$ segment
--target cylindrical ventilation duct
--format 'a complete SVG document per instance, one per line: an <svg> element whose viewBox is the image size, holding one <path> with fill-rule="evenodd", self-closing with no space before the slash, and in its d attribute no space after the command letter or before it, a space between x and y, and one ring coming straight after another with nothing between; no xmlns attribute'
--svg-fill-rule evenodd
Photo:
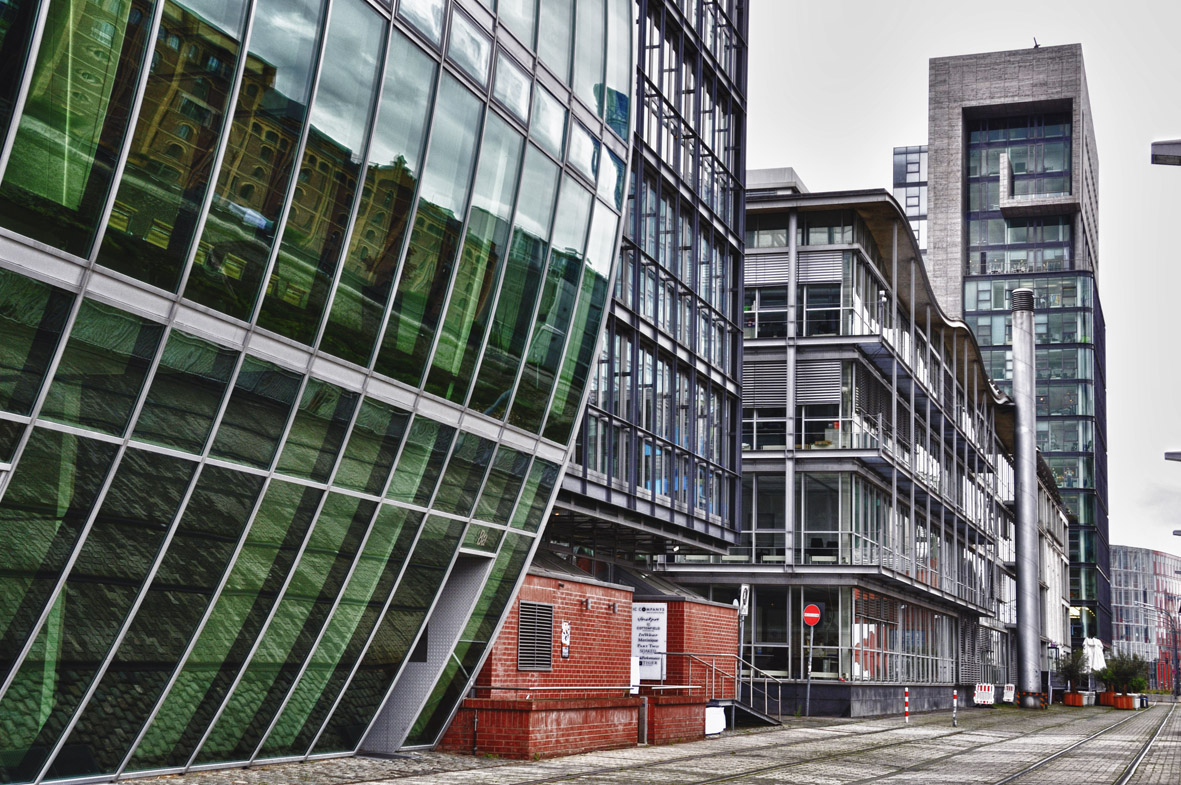
<svg viewBox="0 0 1181 785"><path fill-rule="evenodd" d="M1039 582L1039 532L1037 514L1037 469L1035 394L1035 352L1033 315L1033 290L1022 288L1011 293L1012 313L1013 398L1016 405L1016 438L1015 471L1017 594L1018 678L1022 707L1037 708L1041 704L1035 695L1041 692Z"/></svg>

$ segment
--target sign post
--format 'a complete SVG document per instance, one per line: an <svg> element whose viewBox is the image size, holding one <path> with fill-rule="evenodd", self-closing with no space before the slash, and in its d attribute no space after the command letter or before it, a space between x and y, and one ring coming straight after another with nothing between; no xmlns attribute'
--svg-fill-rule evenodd
<svg viewBox="0 0 1181 785"><path fill-rule="evenodd" d="M749 611L750 585L745 583L740 585L740 596L738 608L739 620L738 659L735 665L735 675L734 694L736 699L741 698L741 674L743 661L743 649L745 621ZM736 729L736 708L733 702L731 708L731 727ZM753 680L750 700L753 702Z"/></svg>
<svg viewBox="0 0 1181 785"><path fill-rule="evenodd" d="M810 716L810 694L812 671L813 654L814 632L815 626L819 621L821 617L821 612L817 605L813 604L809 604L804 608L803 615L803 621L809 628L809 641L807 670L805 716Z"/></svg>

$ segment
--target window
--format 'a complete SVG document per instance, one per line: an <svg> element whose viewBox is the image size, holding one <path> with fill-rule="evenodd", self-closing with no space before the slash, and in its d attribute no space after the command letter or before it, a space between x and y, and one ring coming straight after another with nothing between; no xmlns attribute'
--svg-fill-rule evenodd
<svg viewBox="0 0 1181 785"><path fill-rule="evenodd" d="M518 649L518 670L535 671L552 671L553 622L553 605L521 601L519 605Z"/></svg>

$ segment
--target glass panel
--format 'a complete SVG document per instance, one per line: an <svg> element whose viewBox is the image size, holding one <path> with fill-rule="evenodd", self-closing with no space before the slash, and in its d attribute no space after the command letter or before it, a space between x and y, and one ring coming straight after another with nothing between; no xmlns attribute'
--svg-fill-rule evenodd
<svg viewBox="0 0 1181 785"><path fill-rule="evenodd" d="M212 174L214 155L223 127L239 56L245 5L244 0L167 0L142 105L111 216L98 257L98 263L163 289L176 291L193 238L198 217Z"/></svg>
<svg viewBox="0 0 1181 785"><path fill-rule="evenodd" d="M497 452L475 510L474 517L495 523L507 525L528 470L530 456L505 446L499 446Z"/></svg>
<svg viewBox="0 0 1181 785"><path fill-rule="evenodd" d="M363 402L333 484L372 494L381 494L401 445L410 416L408 412L366 398Z"/></svg>
<svg viewBox="0 0 1181 785"><path fill-rule="evenodd" d="M453 13L448 48L448 57L483 86L487 84L490 61L491 43L486 34L462 13Z"/></svg>
<svg viewBox="0 0 1181 785"><path fill-rule="evenodd" d="M544 148L560 159L564 148L566 110L557 99L544 89L538 89L534 95L533 119L529 135Z"/></svg>
<svg viewBox="0 0 1181 785"><path fill-rule="evenodd" d="M537 0L499 0L497 5L500 18L528 47L532 49L536 30Z"/></svg>
<svg viewBox="0 0 1181 785"><path fill-rule="evenodd" d="M74 295L7 270L0 270L0 410L23 415L30 414L65 327Z"/></svg>
<svg viewBox="0 0 1181 785"><path fill-rule="evenodd" d="M537 532L542 522L558 477L558 465L539 458L535 460L512 520L512 527L530 532Z"/></svg>
<svg viewBox="0 0 1181 785"><path fill-rule="evenodd" d="M260 753L261 758L304 754L319 730L376 625L385 602L395 585L422 521L422 514L401 507L383 505L356 568L326 631L288 703Z"/></svg>
<svg viewBox="0 0 1181 785"><path fill-rule="evenodd" d="M437 510L463 516L470 516L480 486L495 449L495 442L461 431L441 480L439 493L433 507Z"/></svg>
<svg viewBox="0 0 1181 785"><path fill-rule="evenodd" d="M162 326L87 298L82 304L40 414L44 418L73 424L116 435L123 434L164 330Z"/></svg>
<svg viewBox="0 0 1181 785"><path fill-rule="evenodd" d="M543 61L566 84L570 83L571 50L571 40L573 17L573 0L548 0L540 5L540 26L537 51Z"/></svg>
<svg viewBox="0 0 1181 785"><path fill-rule="evenodd" d="M590 133L579 124L575 122L571 135L568 161L594 184L598 167L599 159L600 143L591 137Z"/></svg>
<svg viewBox="0 0 1181 785"><path fill-rule="evenodd" d="M461 260L425 390L459 403L464 403L472 380L472 373L484 337L509 235L509 223L518 180L523 140L495 115L489 115Z"/></svg>
<svg viewBox="0 0 1181 785"><path fill-rule="evenodd" d="M589 372L608 299L608 283L615 247L617 216L601 203L596 203L586 262L587 272L584 276L578 309L571 331L572 336L558 382L544 436L565 445L570 438Z"/></svg>
<svg viewBox="0 0 1181 785"><path fill-rule="evenodd" d="M262 468L270 467L297 394L301 379L300 374L280 368L268 362L246 356L210 452L213 456Z"/></svg>
<svg viewBox="0 0 1181 785"><path fill-rule="evenodd" d="M74 756L77 775L111 774L117 769L165 688L229 564L262 487L263 478L213 466L204 467L185 512L153 582L100 685L98 694L104 699L90 701L66 742L66 749L86 749L89 757L84 766L81 756Z"/></svg>
<svg viewBox="0 0 1181 785"><path fill-rule="evenodd" d="M577 6L576 45L575 50L577 58L574 69L574 93L598 114L602 116L605 55L604 50L605 14L604 0L579 0ZM612 41L613 46L623 47L631 44L622 36Z"/></svg>
<svg viewBox="0 0 1181 785"><path fill-rule="evenodd" d="M318 518L309 540L276 612L244 674L196 759L196 764L249 759L259 744L317 639L361 547L378 503L330 493Z"/></svg>
<svg viewBox="0 0 1181 785"><path fill-rule="evenodd" d="M262 283L295 164L294 158L306 115L316 57L316 37L325 0L257 0L253 17L267 22L253 25L246 69L215 194L184 293L186 297L240 319L249 319Z"/></svg>
<svg viewBox="0 0 1181 785"><path fill-rule="evenodd" d="M313 378L305 386L300 409L292 425L277 467L278 471L322 482L328 480L345 437L359 394Z"/></svg>
<svg viewBox="0 0 1181 785"><path fill-rule="evenodd" d="M410 22L431 41L437 45L440 41L443 22L444 0L398 0L399 15Z"/></svg>
<svg viewBox="0 0 1181 785"><path fill-rule="evenodd" d="M607 126L625 140L629 140L630 99L636 75L631 62L632 16L633 0L607 0L607 45L604 115Z"/></svg>
<svg viewBox="0 0 1181 785"><path fill-rule="evenodd" d="M250 651L284 583L311 524L323 492L273 479L208 621L173 686L128 765L129 772L186 765Z"/></svg>
<svg viewBox="0 0 1181 785"><path fill-rule="evenodd" d="M582 258L590 216L592 195L568 177L564 182L555 225L550 264L524 368L509 416L509 422L535 433L539 431L565 345L566 336L577 295L582 265Z"/></svg>
<svg viewBox="0 0 1181 785"><path fill-rule="evenodd" d="M396 29L392 34L377 124L369 149L369 159L362 196L348 252L319 348L363 366L369 363L397 267L418 182L420 164L437 65Z"/></svg>
<svg viewBox="0 0 1181 785"><path fill-rule="evenodd" d="M502 50L497 57L496 75L493 90L494 97L499 101L523 122L528 122L529 104L531 85L530 77L507 55Z"/></svg>
<svg viewBox="0 0 1181 785"><path fill-rule="evenodd" d="M455 428L442 425L420 415L413 421L387 493L388 498L403 502L426 506L434 493L445 458L455 435Z"/></svg>
<svg viewBox="0 0 1181 785"><path fill-rule="evenodd" d="M89 515L116 454L116 446L37 427L33 431L0 503L0 531L4 532L6 547L0 548L0 575L4 576L5 591L0 592L0 673L8 674L41 613ZM0 729L8 718L0 715Z"/></svg>
<svg viewBox="0 0 1181 785"><path fill-rule="evenodd" d="M341 0L333 4L324 47L323 64L311 113L309 134L292 202L257 324L309 345L314 341L337 268L361 169L360 159L371 120L381 48L385 43L384 24L376 12L361 0Z"/></svg>
<svg viewBox="0 0 1181 785"><path fill-rule="evenodd" d="M608 150L606 160L599 168L597 191L598 195L609 203L614 205L617 210L622 210L625 175L624 162ZM688 246L689 241L685 239L683 243Z"/></svg>
<svg viewBox="0 0 1181 785"><path fill-rule="evenodd" d="M6 0L4 10L0 14L0 130L0 149L4 145L11 122L13 108L28 61L28 51L31 43L40 4L37 0Z"/></svg>
<svg viewBox="0 0 1181 785"><path fill-rule="evenodd" d="M5 717L5 732L0 738L0 759L20 762L5 767L5 781L29 781L36 777L80 703L115 640L153 562L183 498L197 463L131 449L125 452L110 489L38 639L45 643L29 653L0 703L0 717ZM88 749L64 748L48 771L50 779L76 776L91 767Z"/></svg>
<svg viewBox="0 0 1181 785"><path fill-rule="evenodd" d="M441 86L431 138L431 148L420 191L414 227L385 333L375 367L377 371L415 386L421 382L459 247L460 233L471 187L472 174L483 109L477 98L452 77L446 75Z"/></svg>
<svg viewBox="0 0 1181 785"><path fill-rule="evenodd" d="M557 189L558 168L535 148L529 147L523 170L514 230L506 271L477 383L468 406L493 417L503 417L515 382L541 282Z"/></svg>
<svg viewBox="0 0 1181 785"><path fill-rule="evenodd" d="M170 334L147 394L133 434L134 438L195 453L202 453L237 361L237 352L174 330Z"/></svg>
<svg viewBox="0 0 1181 785"><path fill-rule="evenodd" d="M0 216L5 227L81 257L87 255L103 212L131 114L139 73L150 35L153 4L147 0L116 0L104 3L51 2L31 84L0 191Z"/></svg>
<svg viewBox="0 0 1181 785"><path fill-rule="evenodd" d="M506 542L494 565L472 615L441 677L408 736L407 745L432 744L444 728L486 649L524 568L533 540L520 535L508 534Z"/></svg>
<svg viewBox="0 0 1181 785"><path fill-rule="evenodd" d="M316 753L354 750L360 741L360 735L371 721L418 633L429 607L442 584L464 528L463 522L430 515L423 527L422 533L389 607L355 675L315 747Z"/></svg>

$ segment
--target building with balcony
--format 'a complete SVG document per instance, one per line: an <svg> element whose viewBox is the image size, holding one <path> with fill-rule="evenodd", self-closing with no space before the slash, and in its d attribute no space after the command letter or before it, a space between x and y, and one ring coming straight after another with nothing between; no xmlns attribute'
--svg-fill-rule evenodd
<svg viewBox="0 0 1181 785"><path fill-rule="evenodd" d="M531 558L571 453L606 316L627 186L635 83L632 3L627 0L498 4L450 0L117 0L113 3L17 0L0 4L0 752L0 781L100 780L433 744L486 653ZM741 197L728 185L710 204L732 216ZM712 229L700 256L712 271L716 238ZM706 195L719 179L711 158Z"/></svg>
<svg viewBox="0 0 1181 785"><path fill-rule="evenodd" d="M1118 653L1138 656L1150 663L1150 687L1170 691L1177 687L1177 659L1181 644L1181 557L1155 550L1118 545L1112 545L1113 650Z"/></svg>
<svg viewBox="0 0 1181 785"><path fill-rule="evenodd" d="M1014 436L1013 403L991 383L980 348L965 324L946 315L935 296L907 215L885 190L808 193L790 169L748 172L743 381L743 498L741 544L720 557L680 553L664 567L676 580L716 599L727 599L743 582L752 585L751 610L742 644L744 658L766 678L790 681L793 712L808 671L808 638L800 616L807 603L822 608L810 667L820 711L866 714L895 710L901 684L909 684L914 707L931 706L953 685L1011 681L1014 664L1015 585L1012 457ZM1048 669L1052 651L1068 643L1066 591L1066 518L1047 466L1042 464L1040 492L1043 669Z"/></svg>
<svg viewBox="0 0 1181 785"><path fill-rule="evenodd" d="M1012 362L1009 293L1019 286L1034 289L1037 368L1038 443L1074 520L1070 528L1072 639L1096 638L1111 642L1106 443L1105 326L1098 289L1098 159L1081 46L1067 45L931 59L930 63L928 172L929 272L937 297L947 313L968 323L982 349L987 372L1002 391L1009 388Z"/></svg>

